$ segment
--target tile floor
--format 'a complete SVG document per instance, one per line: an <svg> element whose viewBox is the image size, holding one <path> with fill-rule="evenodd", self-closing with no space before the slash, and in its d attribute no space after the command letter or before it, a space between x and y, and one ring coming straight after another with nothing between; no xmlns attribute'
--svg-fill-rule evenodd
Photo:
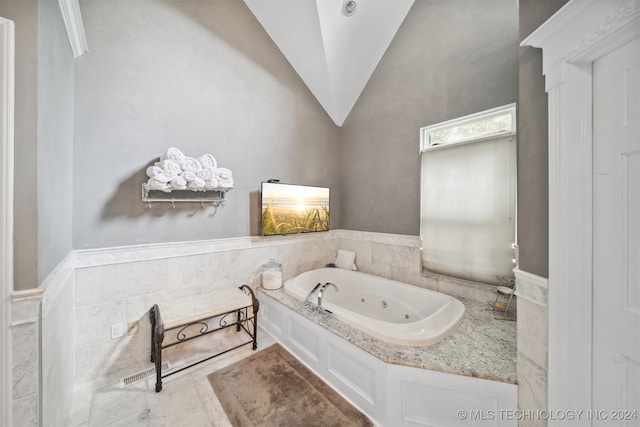
<svg viewBox="0 0 640 427"><path fill-rule="evenodd" d="M113 378L112 384L88 394L81 386L75 390L73 410L71 420L71 426L86 427L119 426L126 427L148 426L155 427L203 427L207 426L224 427L232 427L227 418L207 379L207 375L254 353L249 344L238 349L189 369L163 379L163 390L159 393L155 393L155 376L125 387L121 385L122 378ZM258 329L258 350L265 348L274 343L272 337Z"/></svg>

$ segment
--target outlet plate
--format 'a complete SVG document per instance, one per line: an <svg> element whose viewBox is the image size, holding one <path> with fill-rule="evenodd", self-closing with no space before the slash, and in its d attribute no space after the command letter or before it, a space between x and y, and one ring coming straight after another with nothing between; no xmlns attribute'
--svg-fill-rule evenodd
<svg viewBox="0 0 640 427"><path fill-rule="evenodd" d="M117 323L111 325L111 339L115 339L119 338L123 336L125 331L125 327L124 323Z"/></svg>

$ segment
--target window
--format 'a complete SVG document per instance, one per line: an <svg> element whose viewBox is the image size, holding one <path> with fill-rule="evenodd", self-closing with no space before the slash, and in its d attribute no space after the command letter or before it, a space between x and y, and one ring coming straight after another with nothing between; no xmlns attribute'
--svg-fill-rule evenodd
<svg viewBox="0 0 640 427"><path fill-rule="evenodd" d="M427 127L421 128L421 146L422 150L427 150L438 146L452 144L468 142L476 142L481 139L488 138L493 138L502 135L511 135L515 134L515 111L516 113L515 103L504 107L500 107Z"/></svg>
<svg viewBox="0 0 640 427"><path fill-rule="evenodd" d="M515 105L509 105L421 129L422 160L421 213L422 259L423 270L483 283L499 284L497 276L512 277L516 220L516 154Z"/></svg>

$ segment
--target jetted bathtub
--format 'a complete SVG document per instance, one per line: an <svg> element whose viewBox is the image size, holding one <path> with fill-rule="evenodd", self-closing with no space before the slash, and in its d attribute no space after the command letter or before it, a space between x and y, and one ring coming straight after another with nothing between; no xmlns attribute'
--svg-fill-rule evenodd
<svg viewBox="0 0 640 427"><path fill-rule="evenodd" d="M302 301L318 283L334 283L338 288L338 292L331 286L326 287L322 300L322 307L332 312L335 317L380 339L389 343L410 346L427 346L435 343L452 334L463 319L465 308L461 302L448 295L384 278L363 273L336 268L322 268L303 273L284 282L285 292ZM317 292L309 300L316 305L317 301Z"/></svg>

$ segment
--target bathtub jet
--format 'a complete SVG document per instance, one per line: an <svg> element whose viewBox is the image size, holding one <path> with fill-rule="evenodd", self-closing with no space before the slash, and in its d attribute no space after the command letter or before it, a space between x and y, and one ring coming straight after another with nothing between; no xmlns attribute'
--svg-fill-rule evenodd
<svg viewBox="0 0 640 427"><path fill-rule="evenodd" d="M379 339L389 343L416 347L432 345L452 334L463 319L465 308L461 302L449 295L364 273L335 268L322 268L303 273L285 282L284 287L286 292L308 305L312 294L325 289L328 282L336 287L340 292L324 292L321 298L322 309L333 313L335 317Z"/></svg>

